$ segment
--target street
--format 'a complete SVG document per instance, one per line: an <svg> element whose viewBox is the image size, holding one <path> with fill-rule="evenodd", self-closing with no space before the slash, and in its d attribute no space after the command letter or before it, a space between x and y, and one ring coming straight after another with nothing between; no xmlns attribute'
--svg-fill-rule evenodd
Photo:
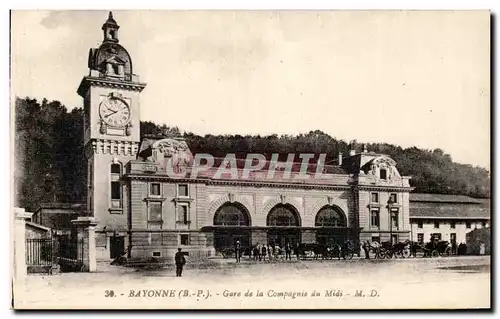
<svg viewBox="0 0 500 319"><path fill-rule="evenodd" d="M221 260L202 266L187 265L181 278L175 277L175 268L145 271L99 263L97 273L66 273L50 276L30 275L16 295L16 308L76 308L113 309L146 308L152 309L197 308L274 308L345 309L363 308L367 309L472 308L490 308L490 256L470 256L463 257L374 260L355 259L348 261L304 261L288 263L250 263L246 261L236 265L233 260Z"/></svg>

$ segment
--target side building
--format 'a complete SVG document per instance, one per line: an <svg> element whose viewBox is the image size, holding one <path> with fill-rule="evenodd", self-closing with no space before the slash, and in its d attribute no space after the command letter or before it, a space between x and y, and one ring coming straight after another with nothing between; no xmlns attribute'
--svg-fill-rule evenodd
<svg viewBox="0 0 500 319"><path fill-rule="evenodd" d="M428 242L431 236L451 242L455 242L458 244L466 242L466 235L473 230L490 227L490 201L477 199L465 196L455 195L429 194L424 194L412 193L410 196L410 219L412 240L419 242Z"/></svg>

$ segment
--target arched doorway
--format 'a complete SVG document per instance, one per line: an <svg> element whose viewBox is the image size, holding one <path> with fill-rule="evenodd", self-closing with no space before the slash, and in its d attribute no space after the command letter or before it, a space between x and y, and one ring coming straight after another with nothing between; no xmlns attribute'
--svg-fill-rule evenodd
<svg viewBox="0 0 500 319"><path fill-rule="evenodd" d="M316 227L321 227L316 232L316 243L323 244L328 246L332 246L336 244L342 244L345 240L347 235L346 230L347 222L346 217L344 213L339 207L331 205L326 205L318 211L316 215L315 224Z"/></svg>
<svg viewBox="0 0 500 319"><path fill-rule="evenodd" d="M300 223L301 225L300 217L295 207L289 204L278 204L271 209L267 217L267 226L270 227L268 234L268 244L277 244L282 247L289 243L294 246L298 243L300 243Z"/></svg>
<svg viewBox="0 0 500 319"><path fill-rule="evenodd" d="M218 251L225 248L234 248L236 241L240 240L241 247L246 248L250 247L251 241L251 233L249 227L251 224L250 217L247 209L242 205L238 203L225 203L214 213L214 221L213 223L216 228L214 232L214 248Z"/></svg>

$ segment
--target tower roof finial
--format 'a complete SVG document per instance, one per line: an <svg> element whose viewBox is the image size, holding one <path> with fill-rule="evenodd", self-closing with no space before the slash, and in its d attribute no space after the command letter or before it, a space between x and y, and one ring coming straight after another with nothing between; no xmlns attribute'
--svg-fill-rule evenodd
<svg viewBox="0 0 500 319"><path fill-rule="evenodd" d="M106 22L105 21L105 25L108 25L117 26L117 22L114 20L112 11L110 11L108 15L108 18Z"/></svg>

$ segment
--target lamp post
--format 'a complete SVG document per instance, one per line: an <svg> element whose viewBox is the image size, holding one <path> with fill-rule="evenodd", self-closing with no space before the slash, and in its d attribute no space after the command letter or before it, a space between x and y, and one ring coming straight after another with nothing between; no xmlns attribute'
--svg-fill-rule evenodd
<svg viewBox="0 0 500 319"><path fill-rule="evenodd" d="M391 245L395 244L393 242L392 230L393 220L392 212L391 207L392 209L392 204L394 204L394 203L391 196L389 196L389 199L387 203L388 210L389 214L390 230L390 239Z"/></svg>

